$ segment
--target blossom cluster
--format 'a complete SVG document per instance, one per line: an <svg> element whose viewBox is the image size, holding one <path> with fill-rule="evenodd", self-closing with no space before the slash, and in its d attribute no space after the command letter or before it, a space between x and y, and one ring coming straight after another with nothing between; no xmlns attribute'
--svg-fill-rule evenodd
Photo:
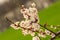
<svg viewBox="0 0 60 40"><path fill-rule="evenodd" d="M39 21L38 12L36 6L35 2L34 4L33 2L29 8L26 8L23 4L20 11L23 15L23 16L25 19L26 20L22 20L20 23L19 21L14 23L15 24L11 24L11 28L12 27L17 30L17 29L21 29L23 34L26 35L30 34L33 38L31 39L34 40L40 40L40 36L41 37L45 38L47 34L48 35L52 35L50 36L55 37L55 34L50 32L51 31L46 30L44 31L40 28ZM37 31L37 35L36 33Z"/></svg>

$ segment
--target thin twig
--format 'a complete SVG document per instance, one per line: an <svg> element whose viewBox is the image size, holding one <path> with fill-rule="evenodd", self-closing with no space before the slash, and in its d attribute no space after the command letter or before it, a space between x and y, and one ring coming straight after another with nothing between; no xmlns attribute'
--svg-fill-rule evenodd
<svg viewBox="0 0 60 40"><path fill-rule="evenodd" d="M47 26L44 26L40 24L39 23L40 26L48 30L56 35L57 34L47 28L45 27Z"/></svg>
<svg viewBox="0 0 60 40"><path fill-rule="evenodd" d="M12 23L16 26L18 26L16 24L7 17L6 18L7 20Z"/></svg>
<svg viewBox="0 0 60 40"><path fill-rule="evenodd" d="M60 35L60 31L58 32L57 32L56 36L50 39L53 40L58 36Z"/></svg>

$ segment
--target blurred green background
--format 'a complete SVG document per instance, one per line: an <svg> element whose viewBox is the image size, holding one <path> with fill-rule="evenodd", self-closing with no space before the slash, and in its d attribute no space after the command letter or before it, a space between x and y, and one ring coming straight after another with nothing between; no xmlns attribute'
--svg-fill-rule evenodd
<svg viewBox="0 0 60 40"><path fill-rule="evenodd" d="M60 1L56 2L51 5L47 8L44 9L38 12L40 13L37 15L39 15L40 23L41 24L43 25L45 23L52 25L60 25ZM11 28L9 28L3 32L0 32L0 40L32 40L32 39L31 35L27 35L25 36L23 35L21 30L14 30L14 29L10 27ZM53 29L49 27L46 27L49 29L53 31L54 32L56 32L60 30L60 28L57 27L57 29ZM48 36L45 38L39 38L42 40L48 40L52 37ZM59 35L55 40L60 40L60 39Z"/></svg>

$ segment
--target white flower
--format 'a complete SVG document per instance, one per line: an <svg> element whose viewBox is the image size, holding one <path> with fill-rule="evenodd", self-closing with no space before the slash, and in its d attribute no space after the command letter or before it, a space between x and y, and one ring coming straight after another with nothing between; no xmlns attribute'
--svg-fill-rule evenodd
<svg viewBox="0 0 60 40"><path fill-rule="evenodd" d="M29 33L31 36L35 36L35 32L29 31Z"/></svg>
<svg viewBox="0 0 60 40"><path fill-rule="evenodd" d="M51 32L47 30L45 30L45 33L48 35L50 35Z"/></svg>
<svg viewBox="0 0 60 40"><path fill-rule="evenodd" d="M38 36L41 37L46 38L46 36L39 33Z"/></svg>
<svg viewBox="0 0 60 40"><path fill-rule="evenodd" d="M34 32L35 31L40 29L40 25L36 23L32 23L32 27L34 28Z"/></svg>
<svg viewBox="0 0 60 40"><path fill-rule="evenodd" d="M32 29L32 25L30 25L26 28L28 29Z"/></svg>
<svg viewBox="0 0 60 40"><path fill-rule="evenodd" d="M26 13L25 9L21 9L20 12L24 15ZM23 10L24 10L24 11L23 12Z"/></svg>
<svg viewBox="0 0 60 40"><path fill-rule="evenodd" d="M36 21L36 23L39 23L38 15L32 15L30 19L31 21L35 22ZM37 20L37 21L36 21Z"/></svg>
<svg viewBox="0 0 60 40"><path fill-rule="evenodd" d="M34 3L32 3L31 6L35 7L37 5Z"/></svg>
<svg viewBox="0 0 60 40"><path fill-rule="evenodd" d="M36 17L37 20L38 18L38 13L37 15L38 12L36 8L34 7L36 6L35 3L32 3L31 6L33 7L29 7L29 11L31 12L29 12L31 17L30 16L30 20L34 22Z"/></svg>
<svg viewBox="0 0 60 40"><path fill-rule="evenodd" d="M24 17L27 21L28 19L28 15L23 14Z"/></svg>
<svg viewBox="0 0 60 40"><path fill-rule="evenodd" d="M28 28L30 25L30 20L24 20L26 21L21 21L20 26L26 28Z"/></svg>
<svg viewBox="0 0 60 40"><path fill-rule="evenodd" d="M30 28L31 27L30 22L32 21L28 20L24 20L26 21L21 21L20 26L26 28Z"/></svg>
<svg viewBox="0 0 60 40"><path fill-rule="evenodd" d="M11 24L10 26L15 29L17 30L17 29L20 29L20 27L18 27L19 22L15 22L15 24ZM16 24L16 25L15 25Z"/></svg>
<svg viewBox="0 0 60 40"><path fill-rule="evenodd" d="M35 36L31 39L34 40L39 40L41 39L37 36Z"/></svg>
<svg viewBox="0 0 60 40"><path fill-rule="evenodd" d="M52 38L55 37L55 34L51 33L53 34L51 34Z"/></svg>
<svg viewBox="0 0 60 40"><path fill-rule="evenodd" d="M33 17L35 14L36 16L38 12L36 8L34 7L29 7L29 11L31 12L29 12L31 17Z"/></svg>
<svg viewBox="0 0 60 40"><path fill-rule="evenodd" d="M26 30L22 29L22 33L25 35L29 34L28 33L28 30Z"/></svg>
<svg viewBox="0 0 60 40"><path fill-rule="evenodd" d="M26 20L25 23L25 28L29 27L31 22L30 20Z"/></svg>
<svg viewBox="0 0 60 40"><path fill-rule="evenodd" d="M44 30L40 30L40 33L38 33L39 38L40 37L46 38L46 36L44 32L42 31Z"/></svg>
<svg viewBox="0 0 60 40"><path fill-rule="evenodd" d="M20 26L23 27L25 26L25 21L21 21Z"/></svg>
<svg viewBox="0 0 60 40"><path fill-rule="evenodd" d="M34 22L36 20L34 19L36 18L32 17L29 19Z"/></svg>
<svg viewBox="0 0 60 40"><path fill-rule="evenodd" d="M26 20L28 20L28 18L29 10L26 8L21 9L20 11L23 15ZM24 10L24 11L23 12L23 10Z"/></svg>

